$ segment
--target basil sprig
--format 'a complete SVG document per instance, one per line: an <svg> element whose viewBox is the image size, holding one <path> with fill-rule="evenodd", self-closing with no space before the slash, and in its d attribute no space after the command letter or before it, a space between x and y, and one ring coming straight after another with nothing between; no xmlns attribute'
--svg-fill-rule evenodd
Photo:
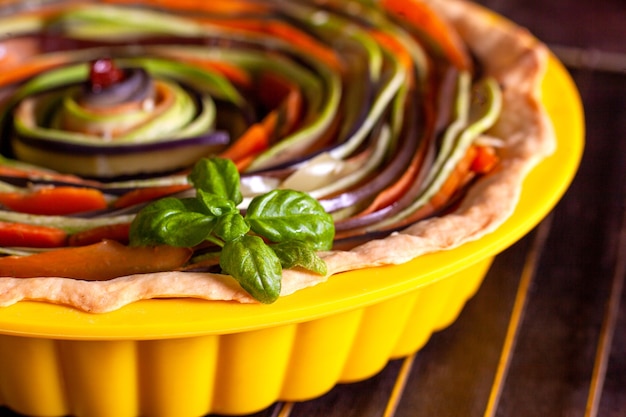
<svg viewBox="0 0 626 417"><path fill-rule="evenodd" d="M320 250L329 250L332 246L334 235L334 222L318 201L306 193L292 190L275 190L252 199L245 214L241 214L238 205L244 200L240 191L240 177L234 163L228 159L206 158L196 164L187 178L197 191L195 197L187 198L166 197L151 203L138 213L131 225L130 234L130 244L135 246L168 245L182 247L194 247L207 241L221 248L219 263L222 270L236 279L249 294L262 303L273 303L280 295L282 268L302 268L321 275L327 274L326 264L316 253Z"/></svg>

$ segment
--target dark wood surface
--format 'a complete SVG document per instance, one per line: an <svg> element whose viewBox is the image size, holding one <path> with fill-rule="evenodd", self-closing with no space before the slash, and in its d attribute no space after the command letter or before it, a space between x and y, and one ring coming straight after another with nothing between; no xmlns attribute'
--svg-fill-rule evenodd
<svg viewBox="0 0 626 417"><path fill-rule="evenodd" d="M424 348L409 358L393 361L378 375L363 382L338 386L319 399L295 404L278 403L253 417L410 417L423 416L448 417L626 416L626 293L624 286L626 262L626 3L620 0L480 0L483 4L527 27L550 46L568 67L580 91L585 106L586 128L586 147L580 170L567 193L552 213L530 234L497 258L480 290L467 304L458 320L450 327L434 335ZM6 409L0 409L0 417L17 416Z"/></svg>

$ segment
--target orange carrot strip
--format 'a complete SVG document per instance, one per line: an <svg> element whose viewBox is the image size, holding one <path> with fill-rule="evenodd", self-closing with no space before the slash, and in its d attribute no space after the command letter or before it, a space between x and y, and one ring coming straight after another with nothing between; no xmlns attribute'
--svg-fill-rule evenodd
<svg viewBox="0 0 626 417"><path fill-rule="evenodd" d="M436 13L423 0L381 0L382 7L396 16L412 25L415 29L423 33L441 48L441 52L447 57L454 66L462 70L470 70L472 67L472 62L463 42L458 34L448 22L444 20Z"/></svg>
<svg viewBox="0 0 626 417"><path fill-rule="evenodd" d="M279 128L278 134L281 135L288 133L296 126L302 115L304 105L304 101L301 90L299 86L284 78L272 73L266 72L259 77L258 85L259 83L258 92L260 99L267 108L275 109L279 113L280 126L269 126L268 124L278 123L278 120L271 120L263 121L265 125L274 129Z"/></svg>
<svg viewBox="0 0 626 417"><path fill-rule="evenodd" d="M119 4L134 4L141 3L153 6L158 5L173 9L184 10L189 10L196 13L200 11L212 13L225 13L232 14L246 12L263 12L268 7L259 3L242 0L214 1L182 0L171 1L169 0L103 0L108 3Z"/></svg>
<svg viewBox="0 0 626 417"><path fill-rule="evenodd" d="M419 171L419 167L424 157L423 152L417 152L412 158L409 165L399 179L379 193L369 206L360 212L357 216L362 216L380 209L393 203L410 188L411 184ZM372 34L380 44L391 50L405 68L412 68L413 62L409 53L396 39L382 32L373 32ZM409 78L407 82L413 82L412 71L408 71Z"/></svg>
<svg viewBox="0 0 626 417"><path fill-rule="evenodd" d="M251 155L246 157L245 157L236 161L234 161L236 167L239 172L243 172L244 171L252 164L256 157L255 155Z"/></svg>
<svg viewBox="0 0 626 417"><path fill-rule="evenodd" d="M284 40L288 42L299 50L307 51L308 54L320 60L333 69L338 70L342 68L341 62L335 51L323 44L319 42L313 37L285 23L276 20L246 19L235 20L234 18L221 21L215 20L210 23L235 30L241 30L249 32L262 33L268 34Z"/></svg>
<svg viewBox="0 0 626 417"><path fill-rule="evenodd" d="M113 203L113 207L118 208L123 208L155 200L177 192L189 189L191 185L185 184L176 184L174 185L161 186L145 188L138 188L130 191L122 195Z"/></svg>
<svg viewBox="0 0 626 417"><path fill-rule="evenodd" d="M265 31L273 35L286 40L300 50L307 51L308 54L313 55L320 59L332 68L339 70L342 66L335 52L324 45L317 42L314 38L295 28L282 22L271 21L271 22L263 21Z"/></svg>
<svg viewBox="0 0 626 417"><path fill-rule="evenodd" d="M90 229L74 233L75 234L70 235L67 242L67 246L83 246L93 244L105 240L114 240L123 244L127 244L129 240L130 223L121 223L119 224L113 224L100 226Z"/></svg>
<svg viewBox="0 0 626 417"><path fill-rule="evenodd" d="M252 125L229 147L223 152L220 156L234 161L240 171L245 169L253 160L255 156L269 148L272 140L288 133L297 125L302 114L303 102L302 92L298 86L282 78L270 73L265 73L259 76L259 96L264 105L274 109L268 113L261 122Z"/></svg>
<svg viewBox="0 0 626 417"><path fill-rule="evenodd" d="M250 126L233 144L219 155L223 158L230 159L237 163L237 161L256 155L269 147L270 133L264 125L259 123Z"/></svg>
<svg viewBox="0 0 626 417"><path fill-rule="evenodd" d="M26 80L42 72L63 64L68 60L67 56L60 54L61 55L48 56L45 58L39 58L27 61L15 66L4 68L0 73L0 86Z"/></svg>
<svg viewBox="0 0 626 417"><path fill-rule="evenodd" d="M252 83L251 76L244 70L234 65L225 62L196 59L191 57L187 57L181 61L187 60L191 63L204 68L218 72L223 75L229 80L234 83L248 88Z"/></svg>
<svg viewBox="0 0 626 417"><path fill-rule="evenodd" d="M3 165L0 165L0 176L7 176L23 178L28 178L30 175L35 174L43 175L46 174L42 172L30 171L21 169Z"/></svg>
<svg viewBox="0 0 626 417"><path fill-rule="evenodd" d="M28 192L6 192L0 193L0 203L12 210L23 213L45 215L64 215L78 213L87 211L103 209L107 207L107 203L102 192L98 190L89 188L71 187L62 186L60 187L47 187L41 188Z"/></svg>
<svg viewBox="0 0 626 417"><path fill-rule="evenodd" d="M61 229L53 227L18 223L0 222L0 246L11 247L51 248L61 247L66 244L67 236L66 232Z"/></svg>
<svg viewBox="0 0 626 417"><path fill-rule="evenodd" d="M376 40L379 44L390 50L404 68L408 69L412 68L414 63L411 55L407 49L395 38L386 33L378 31L371 31L371 34ZM410 71L406 75L412 76L414 72Z"/></svg>
<svg viewBox="0 0 626 417"><path fill-rule="evenodd" d="M459 162L453 171L443 184L439 191L431 198L427 204L412 214L401 222L403 224L408 224L430 216L445 206L455 194L468 180L472 173L470 168L477 154L476 146L471 146L467 151L465 155Z"/></svg>
<svg viewBox="0 0 626 417"><path fill-rule="evenodd" d="M473 175L470 167L477 153L475 146L471 146L468 150L466 154L458 164L455 169L446 180L439 191L422 207L408 216L393 224L393 227L399 227L406 226L410 224L432 215L445 206L455 194ZM359 228L340 232L336 232L335 239L341 239L367 232L366 228Z"/></svg>
<svg viewBox="0 0 626 417"><path fill-rule="evenodd" d="M245 88L252 87L252 77L244 70L232 64L226 62L208 59L190 55L182 51L171 50L167 50L162 52L163 55L210 71L218 72L232 82Z"/></svg>
<svg viewBox="0 0 626 417"><path fill-rule="evenodd" d="M21 278L36 277L61 277L85 280L106 280L126 275L167 271L181 267L187 262L191 255L191 249L167 246L145 247L130 247L111 240L106 240L92 245L59 249L26 256L9 256L0 258L0 276Z"/></svg>
<svg viewBox="0 0 626 417"><path fill-rule="evenodd" d="M474 172L481 174L485 174L491 171L499 162L499 158L494 148L490 146L476 146L476 155L471 165L470 169Z"/></svg>
<svg viewBox="0 0 626 417"><path fill-rule="evenodd" d="M0 41L0 50L3 50L3 54L0 57L0 65L3 68L8 68L12 66L16 66L41 53L40 46L40 42L34 38L11 38Z"/></svg>
<svg viewBox="0 0 626 417"><path fill-rule="evenodd" d="M380 192L370 204L370 205L360 212L359 212L358 216L363 216L390 205L399 199L400 196L404 195L411 186L419 170L419 165L423 158L419 153L415 155L407 169L398 180Z"/></svg>

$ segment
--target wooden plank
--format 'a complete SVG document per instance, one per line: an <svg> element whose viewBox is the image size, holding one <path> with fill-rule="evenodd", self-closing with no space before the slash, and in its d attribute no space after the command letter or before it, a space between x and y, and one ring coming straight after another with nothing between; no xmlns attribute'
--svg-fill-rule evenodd
<svg viewBox="0 0 626 417"><path fill-rule="evenodd" d="M340 417L383 416L393 392L398 376L401 372L403 360L396 360L391 362L377 375L370 379L355 383L338 385L327 394L317 399L295 404L289 417L315 417L319 416L330 417Z"/></svg>
<svg viewBox="0 0 626 417"><path fill-rule="evenodd" d="M622 225L625 198L623 192L626 146L625 108L626 76L584 71L573 71L588 109L587 113L588 135L586 151L579 174L555 212L554 226L544 254L527 312L527 319L520 331L520 342L511 365L510 382L505 386L498 416L555 415L584 416L594 379L604 375L594 375L597 349L603 323L606 319L606 303L611 295L618 258L616 247ZM606 118L608 114L620 112L622 117Z"/></svg>
<svg viewBox="0 0 626 417"><path fill-rule="evenodd" d="M483 416L494 390L494 381L505 377L507 356L514 345L514 340L507 340L507 334L514 335L515 329L510 326L516 300L522 300L527 288L519 288L527 258L527 254L535 238L533 234L497 257L480 290L468 303L455 323L434 336L418 355L412 374L395 417L430 416ZM503 352L504 346L509 351ZM499 376L500 369L503 373Z"/></svg>

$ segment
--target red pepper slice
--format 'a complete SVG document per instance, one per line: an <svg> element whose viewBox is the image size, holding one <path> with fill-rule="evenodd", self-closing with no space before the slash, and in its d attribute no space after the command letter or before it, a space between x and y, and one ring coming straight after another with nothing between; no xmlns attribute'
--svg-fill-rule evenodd
<svg viewBox="0 0 626 417"><path fill-rule="evenodd" d="M499 158L494 148L490 146L476 146L476 154L470 168L473 172L480 174L485 174L491 171L499 162Z"/></svg>
<svg viewBox="0 0 626 417"><path fill-rule="evenodd" d="M64 230L48 226L35 225L19 223L0 222L0 246L9 247L51 248L61 247L65 245L67 240L67 234Z"/></svg>
<svg viewBox="0 0 626 417"><path fill-rule="evenodd" d="M139 188L129 191L118 198L113 205L116 208L123 208L142 203L148 202L191 188L191 186L187 184L177 184L173 185L161 186L145 188Z"/></svg>
<svg viewBox="0 0 626 417"><path fill-rule="evenodd" d="M121 223L119 224L113 224L100 226L71 234L68 239L67 246L83 246L93 244L105 240L114 240L121 243L126 244L129 242L129 237L130 223Z"/></svg>
<svg viewBox="0 0 626 417"><path fill-rule="evenodd" d="M95 210L103 209L107 207L107 202L102 192L96 189L77 187L64 186L60 187L49 187L41 188L28 192L6 192L0 193L0 203L12 210L22 213L44 215L66 215Z"/></svg>

